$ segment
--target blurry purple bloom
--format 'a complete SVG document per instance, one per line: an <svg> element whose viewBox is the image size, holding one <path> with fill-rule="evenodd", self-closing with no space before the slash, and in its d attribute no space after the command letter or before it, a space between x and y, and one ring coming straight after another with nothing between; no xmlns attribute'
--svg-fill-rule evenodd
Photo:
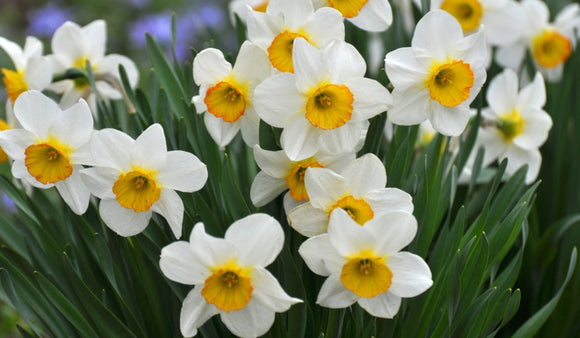
<svg viewBox="0 0 580 338"><path fill-rule="evenodd" d="M73 13L71 9L58 6L52 3L48 3L47 5L41 8L32 10L26 14L30 24L28 28L28 33L37 36L44 36L48 37L52 35L58 27L60 27L65 21L73 19Z"/></svg>
<svg viewBox="0 0 580 338"><path fill-rule="evenodd" d="M152 2L149 0L129 0L129 3L135 7L140 9L144 8L150 4Z"/></svg>
<svg viewBox="0 0 580 338"><path fill-rule="evenodd" d="M17 207L14 201L9 197L5 194L2 194L2 203L4 208L7 212L12 214L17 212Z"/></svg>
<svg viewBox="0 0 580 338"><path fill-rule="evenodd" d="M171 41L171 15L163 12L162 14L146 16L132 23L130 29L130 37L135 46L140 47L144 47L146 43L145 34L147 32L157 40L161 45L170 45Z"/></svg>
<svg viewBox="0 0 580 338"><path fill-rule="evenodd" d="M198 16L208 28L218 28L223 27L226 22L226 16L224 10L220 7L210 4L209 4L200 8L197 12L192 15L194 16Z"/></svg>

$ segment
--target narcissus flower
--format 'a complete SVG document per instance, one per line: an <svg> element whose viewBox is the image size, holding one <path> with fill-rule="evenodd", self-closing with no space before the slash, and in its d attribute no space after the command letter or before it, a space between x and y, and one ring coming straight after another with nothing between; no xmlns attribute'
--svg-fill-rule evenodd
<svg viewBox="0 0 580 338"><path fill-rule="evenodd" d="M250 6L251 9L257 12L265 13L269 2L268 0L233 0L229 2L228 8L230 16L230 21L235 25L236 23L235 16L238 16L242 21L245 24L247 20L248 11L246 6Z"/></svg>
<svg viewBox="0 0 580 338"><path fill-rule="evenodd" d="M205 125L211 136L220 148L224 148L237 134L240 129L244 140L248 146L252 146L258 143L259 118L253 107L253 93L255 86L270 74L271 67L264 51L247 40L242 45L235 64L232 69L231 64L226 61L221 51L211 48L201 51L195 58L193 62L193 77L196 84L200 86L199 95L193 97L192 101L195 105L198 113L208 112L204 116Z"/></svg>
<svg viewBox="0 0 580 338"><path fill-rule="evenodd" d="M106 35L106 23L102 20L96 20L83 27L71 22L66 22L55 31L51 41L52 51L51 59L55 72L63 72L71 68L85 69L87 61L89 61L96 81L95 85L102 98L109 99L119 99L123 98L118 71L119 64L123 66L127 73L129 82L134 88L138 81L138 71L134 62L125 56L114 54L105 55ZM77 79L60 81L50 86L54 90L63 94L60 105L66 107L77 101L81 97L87 99L93 108L96 106L88 81L82 77Z"/></svg>
<svg viewBox="0 0 580 338"><path fill-rule="evenodd" d="M366 67L364 59L352 45L340 40L335 40L322 50L316 49L303 39L299 38L295 41L293 54L295 73L279 73L268 78L255 88L254 103L259 116L268 124L283 129L281 136L281 144L287 155L293 161L299 161L313 156L319 149L331 153L345 153L353 150L358 143L364 123L370 118L387 110L391 103L391 96L387 89L375 80L364 78Z"/></svg>
<svg viewBox="0 0 580 338"><path fill-rule="evenodd" d="M310 269L316 274L328 277L323 284L316 301L321 306L332 308L345 308L356 302L369 313L375 317L392 318L397 314L402 298L415 297L430 288L433 282L429 267L422 258L412 253L399 251L412 242L417 230L417 223L413 215L405 212L395 211L385 214L370 221L362 227L343 210L336 210L331 215L328 232L308 239L299 247L299 252Z"/></svg>
<svg viewBox="0 0 580 338"><path fill-rule="evenodd" d="M534 81L524 87L518 92L518 81L516 73L510 69L506 69L491 81L487 93L488 108L481 110L484 120L483 127L479 129L477 144L485 147L484 166L497 159L501 160L508 158L506 173L511 175L522 166L528 164L526 183L531 183L536 179L541 165L541 154L538 148L545 142L552 125L552 118L542 109L546 102L546 92L543 78L540 72L536 74Z"/></svg>
<svg viewBox="0 0 580 338"><path fill-rule="evenodd" d="M413 211L412 197L407 193L397 188L385 188L387 178L384 166L380 160L373 154L366 154L347 165L343 170L338 173L326 168L316 168L312 167L307 170L305 176L305 185L310 201L302 204L290 211L288 217L290 225L301 234L308 237L324 233L327 229L328 221L333 210L342 209L346 211L358 225L364 225L369 221L384 213L397 210L409 213Z"/></svg>
<svg viewBox="0 0 580 338"><path fill-rule="evenodd" d="M281 193L288 190L284 197L284 206L287 213L299 204L309 200L304 181L305 174L308 169L312 167L321 168L328 168L334 171L340 171L349 163L355 159L355 152L335 155L322 152L318 152L313 156L304 160L298 161L292 161L288 158L283 150L275 151L262 150L257 144L254 148L254 157L261 171L256 176L253 181L250 193L252 202L257 206L262 206L270 202Z"/></svg>
<svg viewBox="0 0 580 338"><path fill-rule="evenodd" d="M278 221L265 214L253 214L233 223L227 230L223 239L214 237L206 233L203 223L196 224L190 236L190 242L181 241L170 244L162 249L160 261L160 268L167 278L177 282L195 286L188 294L183 303L180 319L181 334L188 337L196 335L198 328L214 315L219 314L222 321L231 332L241 337L254 337L264 335L273 324L276 312L283 312L289 310L290 306L301 301L286 294L276 279L265 267L273 262L282 249L284 241L284 233Z"/></svg>
<svg viewBox="0 0 580 338"><path fill-rule="evenodd" d="M194 154L177 150L167 152L165 136L161 125L154 124L148 128L135 140L123 132L113 129L104 129L96 132L91 143L91 150L94 160L94 167L82 171L83 178L91 192L101 200L99 208L100 215L106 225L121 236L131 236L142 232L148 224L153 212L161 214L167 221L175 236L180 239L181 234L184 206L182 200L175 191L192 192L199 190L204 186L208 175L206 167Z"/></svg>
<svg viewBox="0 0 580 338"><path fill-rule="evenodd" d="M470 117L469 105L476 97L486 79L485 64L486 49L483 31L479 31L465 38L461 27L455 18L443 10L435 10L426 14L418 23L410 47L400 48L387 54L385 60L385 66L387 74L394 87L393 94L393 108L389 110L388 117L394 124L407 125L419 124L428 118L436 131L448 136L457 136L464 130Z"/></svg>
<svg viewBox="0 0 580 338"><path fill-rule="evenodd" d="M249 10L247 21L248 39L266 51L273 67L282 72L294 72L294 67L292 57L294 39L302 38L316 48L322 48L334 39L344 40L344 25L340 13L333 9L326 8L315 11L310 0L270 0L265 13Z"/></svg>
<svg viewBox="0 0 580 338"><path fill-rule="evenodd" d="M92 160L88 145L93 131L93 119L89 108L86 102L82 100L63 112L54 101L37 91L28 91L20 95L14 106L14 113L22 128L11 129L0 132L0 145L13 161L12 168L12 173L15 178L22 179L35 187L45 189L55 186L64 200L76 214L84 214L89 204L90 193L79 175L79 170L83 169L83 164L91 164Z"/></svg>
<svg viewBox="0 0 580 338"><path fill-rule="evenodd" d="M385 31L391 24L393 19L391 6L387 0L351 0L347 1L343 0L312 0L316 8L326 6L334 8L340 12L342 16L361 29L373 32L378 32Z"/></svg>
<svg viewBox="0 0 580 338"><path fill-rule="evenodd" d="M548 82L558 81L562 76L564 64L569 58L576 43L577 37L575 32L580 28L580 4L574 3L565 6L556 17L553 23L550 22L550 14L547 5L539 0L525 0L520 3L523 8L524 24L522 28L523 35L520 39L513 43L499 49L496 55L496 61L501 65L518 71L525 56L525 51L529 50L536 67L544 76Z"/></svg>
<svg viewBox="0 0 580 338"><path fill-rule="evenodd" d="M52 68L50 63L43 55L43 46L41 41L34 37L28 36L26 40L24 47L22 48L17 44L0 36L0 47L3 48L14 64L15 68L14 70L3 68L1 70L8 97L11 101L13 105L19 95L28 90L36 90L40 91L48 87L52 80Z"/></svg>

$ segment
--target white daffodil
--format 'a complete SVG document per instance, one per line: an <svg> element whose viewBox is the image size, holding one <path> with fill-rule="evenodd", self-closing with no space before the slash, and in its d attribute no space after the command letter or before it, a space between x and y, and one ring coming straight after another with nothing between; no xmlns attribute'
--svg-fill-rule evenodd
<svg viewBox="0 0 580 338"><path fill-rule="evenodd" d="M238 16L244 24L246 23L248 14L247 5L254 11L258 12L265 13L269 2L268 0L233 0L229 2L228 8L230 19L233 25L236 25L235 16Z"/></svg>
<svg viewBox="0 0 580 338"><path fill-rule="evenodd" d="M154 124L148 128L135 140L123 132L113 129L104 129L96 132L91 143L91 150L94 160L94 167L82 171L83 178L90 191L101 200L99 209L100 215L106 225L121 236L131 236L142 232L148 224L153 211L160 214L165 218L176 237L180 238L181 234L184 206L182 200L175 191L192 192L199 190L204 186L208 175L206 167L195 155L182 151L167 151L165 137L161 125Z"/></svg>
<svg viewBox="0 0 580 338"><path fill-rule="evenodd" d="M53 53L50 57L55 72L62 72L72 68L85 69L87 61L89 61L96 81L95 86L103 99L122 99L123 95L118 68L120 64L125 68L130 85L134 88L138 81L138 71L136 65L128 57L116 54L105 55L106 38L106 23L102 20L96 20L83 27L71 22L66 22L55 31L51 43ZM67 80L56 82L51 88L56 91L63 94L60 105L65 108L77 101L80 97L87 99L93 108L95 107L95 99L88 82L84 77L73 80Z"/></svg>
<svg viewBox="0 0 580 338"><path fill-rule="evenodd" d="M301 301L286 294L276 279L265 267L273 262L282 249L284 241L284 233L277 220L265 214L252 214L233 223L227 230L223 239L213 237L206 233L202 223L196 224L191 233L189 242L182 241L174 242L161 250L160 267L167 278L177 282L195 286L184 299L180 319L181 334L188 337L196 335L198 328L214 315L219 314L222 321L229 330L236 335L244 337L256 337L265 334L274 322L276 312L283 312L289 310L290 306Z"/></svg>
<svg viewBox="0 0 580 338"><path fill-rule="evenodd" d="M322 48L335 39L344 40L344 25L340 13L333 9L325 8L314 11L311 0L270 0L266 12L249 11L247 21L247 33L248 39L256 44L266 51L273 67L282 72L294 72L292 55L294 39L302 38L316 48Z"/></svg>
<svg viewBox="0 0 580 338"><path fill-rule="evenodd" d="M383 163L373 154L366 154L347 165L343 170L338 173L326 168L316 168L312 167L307 170L305 176L305 185L310 201L299 206L290 211L288 218L290 225L297 231L303 235L309 237L326 232L330 215L334 209L344 209L358 224L362 225L384 213L396 210L412 213L413 209L412 198L408 193L396 188L385 188L387 180L386 172Z"/></svg>
<svg viewBox="0 0 580 338"><path fill-rule="evenodd" d="M352 151L357 146L364 123L371 117L385 111L391 105L391 96L387 89L375 80L364 78L366 67L364 59L352 45L340 40L335 40L322 50L316 49L303 39L299 38L295 40L293 54L295 73L279 73L268 78L255 88L254 103L259 116L268 124L283 129L281 136L281 146L292 161L299 161L313 156L319 149L331 153L344 153Z"/></svg>
<svg viewBox="0 0 580 338"><path fill-rule="evenodd" d="M456 136L462 133L466 126L470 117L469 105L476 97L486 79L485 62L486 52L485 37L481 30L464 38L461 27L455 18L443 10L435 10L426 14L418 23L410 47L400 48L387 54L385 60L386 73L393 85L393 108L389 110L388 117L394 124L405 125L419 124L428 118L436 131L448 136Z"/></svg>
<svg viewBox="0 0 580 338"><path fill-rule="evenodd" d="M550 82L558 81L562 76L564 64L571 55L576 43L576 31L580 29L580 5L576 3L569 4L562 9L556 17L553 23L550 22L550 14L547 5L539 0L524 0L520 3L524 10L523 15L526 20L522 29L523 35L518 41L499 49L495 56L496 61L502 66L518 71L525 56L525 51L529 50L536 67L544 76Z"/></svg>
<svg viewBox="0 0 580 338"><path fill-rule="evenodd" d="M412 214L394 211L369 221L363 228L343 210L336 210L331 214L328 232L308 239L299 247L299 252L310 269L316 274L328 277L323 284L317 298L317 304L331 308L345 308L356 302L369 313L375 317L392 318L397 314L402 298L415 297L430 288L433 282L430 268L422 258L409 252L399 252L412 241L417 231L417 222Z"/></svg>
<svg viewBox="0 0 580 338"><path fill-rule="evenodd" d="M288 158L283 150L275 151L262 150L257 144L254 148L254 157L261 171L256 176L253 181L250 193L251 199L254 205L258 206L262 206L270 202L281 193L288 190L284 197L284 206L287 213L292 209L302 203L309 200L304 183L304 177L308 168L328 168L334 171L340 171L349 163L355 159L355 152L336 155L320 152L309 158L299 161L292 161Z"/></svg>
<svg viewBox="0 0 580 338"><path fill-rule="evenodd" d="M213 48L203 50L196 56L193 62L193 77L196 84L200 86L199 94L192 99L198 113L208 112L204 116L205 125L211 136L218 145L222 149L231 142L240 129L245 143L251 147L259 142L258 132L260 120L253 107L253 93L255 86L269 75L271 68L266 53L251 42L247 41L242 44L235 64L232 69L231 64L226 61L221 51Z"/></svg>
<svg viewBox="0 0 580 338"><path fill-rule="evenodd" d="M342 16L361 29L373 32L379 32L387 30L391 24L393 19L392 10L388 0L354 0L350 1L338 0L313 0L315 7L319 8L324 6L334 8L340 12Z"/></svg>
<svg viewBox="0 0 580 338"><path fill-rule="evenodd" d="M92 160L88 145L93 132L93 119L89 108L86 102L82 100L68 109L62 111L54 101L37 91L28 91L20 95L14 106L14 113L22 128L11 129L0 132L0 145L13 161L12 173L15 178L22 179L35 187L45 189L55 186L64 200L76 214L83 214L88 206L90 193L78 174L85 164L91 164Z"/></svg>
<svg viewBox="0 0 580 338"><path fill-rule="evenodd" d="M506 69L491 81L487 93L488 108L481 110L484 118L484 127L479 129L477 145L483 145L485 152L483 163L484 166L497 159L501 160L508 158L506 173L511 175L522 166L528 164L526 183L531 183L536 179L541 165L541 154L538 149L546 140L552 125L552 121L549 115L542 109L546 102L546 92L543 78L540 73L536 73L534 81L524 87L518 92L518 77L512 69Z"/></svg>
<svg viewBox="0 0 580 338"><path fill-rule="evenodd" d="M3 68L1 70L8 97L13 105L20 94L28 90L36 90L40 91L48 87L52 80L52 70L50 62L43 56L43 46L41 41L34 37L28 36L26 40L24 47L22 48L17 44L0 36L0 47L3 48L14 64L15 68L14 70Z"/></svg>

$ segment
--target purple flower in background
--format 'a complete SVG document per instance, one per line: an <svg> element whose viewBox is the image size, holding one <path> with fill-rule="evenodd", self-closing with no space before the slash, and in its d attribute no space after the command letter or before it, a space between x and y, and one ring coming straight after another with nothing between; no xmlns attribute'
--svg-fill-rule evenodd
<svg viewBox="0 0 580 338"><path fill-rule="evenodd" d="M148 15L132 23L130 29L130 34L131 40L136 47L144 47L146 44L145 33L148 33L156 39L161 45L170 46L171 42L171 15L167 13L162 13L160 14Z"/></svg>
<svg viewBox="0 0 580 338"><path fill-rule="evenodd" d="M194 16L198 16L202 21L206 27L211 28L222 28L226 22L226 17L223 8L217 6L212 4L207 4L200 8L195 12L190 15Z"/></svg>
<svg viewBox="0 0 580 338"><path fill-rule="evenodd" d="M151 0L129 0L129 3L135 7L141 9L146 7L151 4Z"/></svg>
<svg viewBox="0 0 580 338"><path fill-rule="evenodd" d="M28 28L28 34L36 36L44 36L48 37L52 35L56 29L62 25L66 20L73 20L73 14L72 9L61 7L53 3L48 3L47 5L41 8L35 9L27 13L27 17L30 24Z"/></svg>
<svg viewBox="0 0 580 338"><path fill-rule="evenodd" d="M8 195L4 194L2 194L2 204L4 208L7 212L12 214L17 212L18 209L15 203Z"/></svg>

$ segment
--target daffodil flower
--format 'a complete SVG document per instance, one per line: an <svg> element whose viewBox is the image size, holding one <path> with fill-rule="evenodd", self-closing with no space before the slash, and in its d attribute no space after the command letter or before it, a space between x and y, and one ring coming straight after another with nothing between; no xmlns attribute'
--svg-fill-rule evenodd
<svg viewBox="0 0 580 338"><path fill-rule="evenodd" d="M253 106L253 93L255 86L269 75L271 68L265 52L249 41L245 41L241 47L235 64L232 69L231 64L226 61L221 51L211 48L201 51L195 58L193 62L193 77L196 84L200 86L199 95L193 97L192 101L195 105L197 112L201 114L205 112L204 121L207 129L211 136L222 150L235 137L240 129L244 140L248 146L252 147L259 142L258 132L260 120Z"/></svg>
<svg viewBox="0 0 580 338"><path fill-rule="evenodd" d="M233 25L236 25L235 16L238 16L244 25L247 21L248 12L247 7L248 5L254 11L258 12L265 13L269 2L268 0L233 0L228 3L228 8L230 19Z"/></svg>
<svg viewBox="0 0 580 338"><path fill-rule="evenodd" d="M12 173L15 178L22 179L35 187L45 189L55 186L63 199L75 213L80 215L85 212L89 204L90 192L83 182L79 173L83 166L93 162L89 148L89 142L93 133L93 119L87 103L83 100L63 111L58 106L54 101L37 91L28 91L20 95L14 106L14 113L22 128L11 129L0 132L0 145L13 161L12 168Z"/></svg>
<svg viewBox="0 0 580 338"><path fill-rule="evenodd" d="M167 151L165 137L161 125L154 124L148 128L135 140L123 132L113 129L104 129L96 132L91 143L91 150L94 160L94 167L82 171L83 178L91 192L101 200L99 207L100 215L106 225L121 236L131 236L142 232L148 224L153 211L165 217L176 238L181 237L181 233L184 208L183 202L175 190L186 192L193 192L203 188L208 176L206 166L193 154L179 150Z"/></svg>
<svg viewBox="0 0 580 338"><path fill-rule="evenodd" d="M279 73L268 78L255 88L254 103L259 116L268 124L283 129L280 142L288 157L293 161L299 161L313 156L319 149L331 153L345 153L353 150L358 143L364 124L368 119L385 111L390 107L391 101L390 92L377 81L364 77L366 66L364 59L352 45L340 40L335 40L322 50L312 47L306 40L299 38L295 40L293 54L295 73Z"/></svg>
<svg viewBox="0 0 580 338"><path fill-rule="evenodd" d="M250 10L247 15L248 40L253 42L267 52L269 60L274 68L283 72L294 72L294 66L292 57L294 39L301 38L317 48L322 48L335 39L344 40L344 25L340 13L333 9L325 8L314 11L311 0L270 0L265 13Z"/></svg>
<svg viewBox="0 0 580 338"><path fill-rule="evenodd" d="M532 183L536 178L540 168L542 158L539 148L546 140L552 125L552 118L542 109L546 102L546 91L542 74L537 72L534 81L525 86L518 93L518 77L512 69L506 69L491 81L487 93L487 99L489 106L481 111L484 118L484 126L479 129L477 145L482 145L485 150L483 164L484 166L497 159L501 160L508 158L506 173L510 175L524 165L529 165L526 177L526 183Z"/></svg>
<svg viewBox="0 0 580 338"><path fill-rule="evenodd" d="M387 30L390 26L393 19L392 10L388 0L313 0L313 4L318 8L324 6L330 7L339 11L343 17L359 28L371 32L379 32Z"/></svg>
<svg viewBox="0 0 580 338"><path fill-rule="evenodd" d="M343 210L338 209L332 213L327 233L310 238L300 246L299 253L313 272L322 276L328 276L321 288L316 303L322 306L332 308L345 308L356 302L369 313L375 317L392 318L397 314L402 298L414 297L426 291L433 283L430 269L422 258L409 252L399 252L412 241L417 231L417 223L413 215L405 212L395 211L385 214L370 221L362 227Z"/></svg>
<svg viewBox="0 0 580 338"><path fill-rule="evenodd" d="M373 154L366 154L348 164L343 170L338 173L326 168L309 168L305 174L305 185L310 201L300 205L289 212L288 219L291 226L301 234L308 237L324 233L327 229L328 221L333 210L338 209L343 209L361 226L378 216L389 211L398 210L410 213L414 210L411 197L408 193L396 188L385 188L387 180L386 172L383 163Z"/></svg>
<svg viewBox="0 0 580 338"><path fill-rule="evenodd" d="M447 136L457 136L463 132L470 117L470 104L476 97L486 79L485 64L486 49L484 36L482 30L464 38L461 27L455 18L445 11L435 10L426 14L418 23L410 47L400 48L387 54L385 60L385 68L388 76L393 85L393 108L389 110L388 117L394 124L405 125L414 125L429 119L434 129Z"/></svg>
<svg viewBox="0 0 580 338"><path fill-rule="evenodd" d="M3 48L14 64L15 69L11 70L6 68L2 68L3 80L7 91L7 95L13 105L19 95L28 90L36 90L40 91L48 87L52 80L52 68L50 63L43 55L43 46L41 41L34 37L28 36L26 40L24 47L22 48L17 44L0 36L0 47Z"/></svg>
<svg viewBox="0 0 580 338"><path fill-rule="evenodd" d="M525 56L525 51L529 50L536 67L548 81L553 82L557 81L562 77L564 65L571 55L577 40L576 32L580 27L580 4L572 3L564 7L556 17L553 23L549 21L550 13L546 4L539 0L525 0L520 3L524 10L522 14L525 19L522 29L522 37L514 43L501 47L496 54L495 59L500 65L518 71Z"/></svg>
<svg viewBox="0 0 580 338"><path fill-rule="evenodd" d="M214 237L206 233L203 223L196 224L191 233L189 242L182 241L174 242L161 250L160 267L167 278L177 282L195 286L184 299L180 317L181 333L186 337L197 335L197 329L213 316L219 314L222 321L231 332L241 337L254 337L264 335L274 322L275 313L287 311L291 305L302 301L286 294L276 279L265 267L273 262L282 249L284 241L284 234L279 222L267 214L252 214L233 223L227 230L223 239Z"/></svg>
<svg viewBox="0 0 580 338"><path fill-rule="evenodd" d="M254 157L261 171L255 177L251 187L250 196L254 205L259 206L263 206L271 201L284 191L288 191L284 197L284 207L287 213L296 206L309 200L304 181L306 171L310 168L328 168L335 171L341 170L348 164L355 159L355 152L336 155L319 152L313 156L304 160L298 161L292 161L288 158L283 150L275 151L264 150L257 145L254 148Z"/></svg>
<svg viewBox="0 0 580 338"><path fill-rule="evenodd" d="M53 53L50 58L55 72L62 72L72 68L85 69L88 60L90 62L95 79L97 89L102 98L109 99L123 99L118 68L121 64L125 68L130 85L134 88L138 81L138 71L136 65L128 57L116 54L105 55L106 35L106 23L102 20L96 20L83 27L75 23L67 21L54 32L51 43ZM60 103L62 107L66 107L77 101L80 97L87 99L92 108L96 108L96 101L86 78L82 77L74 80L65 80L54 83L50 88L63 95Z"/></svg>

